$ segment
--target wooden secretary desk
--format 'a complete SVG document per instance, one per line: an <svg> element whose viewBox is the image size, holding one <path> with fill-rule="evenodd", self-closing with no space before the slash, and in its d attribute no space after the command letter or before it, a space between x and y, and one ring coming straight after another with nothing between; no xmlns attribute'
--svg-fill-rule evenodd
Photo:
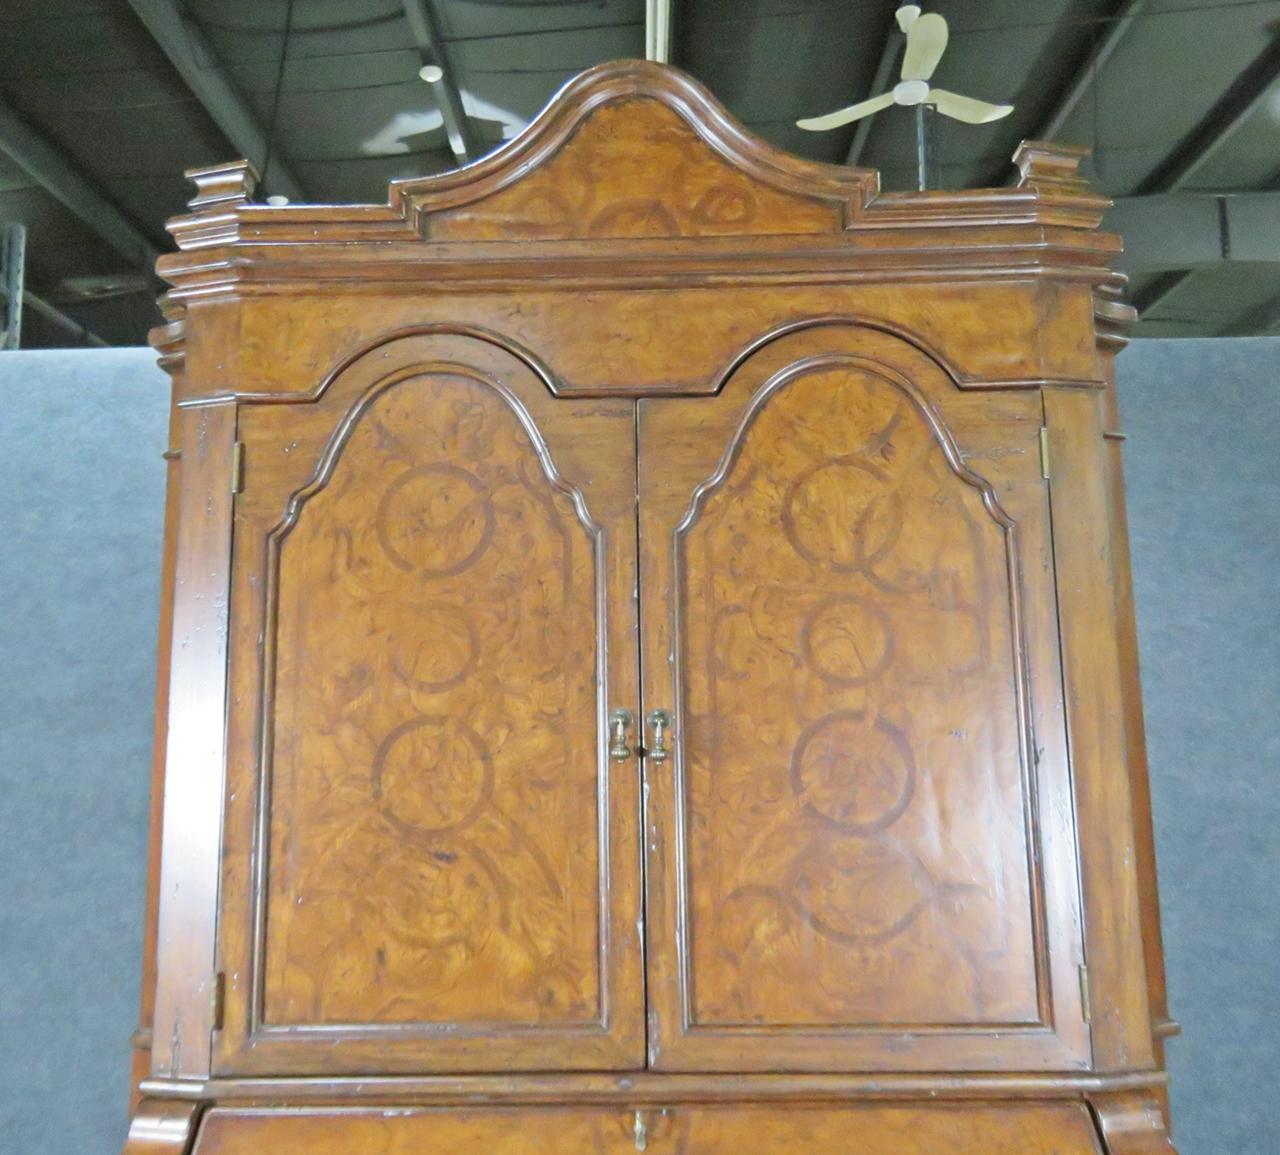
<svg viewBox="0 0 1280 1155"><path fill-rule="evenodd" d="M1128 1155L1169 1152L1163 1090L1164 993L1112 376L1125 319L1100 199L1077 177L1078 152L1023 144L1016 188L880 195L876 173L800 162L749 137L687 76L629 61L585 72L516 141L463 171L393 185L388 206L257 206L246 164L197 171L191 213L170 224L180 252L162 259L169 323L154 338L175 386L151 931L130 1155L609 1154Z"/></svg>

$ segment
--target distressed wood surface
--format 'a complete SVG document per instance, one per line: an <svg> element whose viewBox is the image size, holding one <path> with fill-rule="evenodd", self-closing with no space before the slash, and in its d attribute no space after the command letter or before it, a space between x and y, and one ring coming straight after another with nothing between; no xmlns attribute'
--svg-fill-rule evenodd
<svg viewBox="0 0 1280 1155"><path fill-rule="evenodd" d="M246 164L210 167L160 269L173 285L156 343L172 368L183 439L160 866L155 1027L146 1092L213 1107L200 1150L635 1149L635 1110L651 1150L844 1149L1071 1153L1169 1150L1161 1113L1163 989L1118 469L1102 438L1117 328L1115 238L1096 231L1105 205L1079 178L1079 151L1029 142L1013 189L881 195L875 173L797 161L751 138L688 76L623 61L586 72L518 139L463 171L395 184L385 206L258 206ZM605 719L614 707L637 715L624 759L608 758ZM674 712L674 758L658 760L644 714ZM243 491L232 497L232 442L243 443ZM1041 475L1040 427L1048 427L1050 478ZM846 1102L893 1096L894 1111Z"/></svg>
<svg viewBox="0 0 1280 1155"><path fill-rule="evenodd" d="M236 411L231 404L218 404L182 412L179 422L182 457L168 682L161 877L156 936L156 981L151 1056L151 1074L173 1078L208 1072L214 1018L218 869L221 853L219 816L224 801L227 629L232 498L230 482Z"/></svg>
<svg viewBox="0 0 1280 1155"><path fill-rule="evenodd" d="M1081 1104L975 1105L872 1106L859 1109L795 1108L789 1110L681 1107L630 1112L580 1110L347 1112L343 1113L213 1110L203 1124L193 1155L240 1155L269 1149L275 1155L343 1155L355 1151L376 1151L383 1155L407 1155L429 1149L476 1155L498 1151L512 1155L542 1155L570 1151L584 1155L626 1155L643 1149L658 1154L805 1151L825 1155L848 1152L853 1141L860 1155L935 1155L940 1151L981 1151L986 1155L1103 1155L1086 1109Z"/></svg>
<svg viewBox="0 0 1280 1155"><path fill-rule="evenodd" d="M1154 1065L1154 1043L1148 994L1131 782L1127 766L1126 697L1113 563L1106 446L1102 435L1103 398L1099 394L1046 389L1045 409L1053 471L1051 488L1066 705L1082 851L1082 879L1086 916L1086 948L1091 980L1094 1059L1100 1069L1142 1068Z"/></svg>
<svg viewBox="0 0 1280 1155"><path fill-rule="evenodd" d="M1035 805L1069 797L1063 762L1036 758L1037 722L1061 743L1062 717L1051 705L1055 683L1032 691L1030 647L1052 658L1052 628L1038 615L1030 632L1024 606L1047 599L1047 496L1035 451L1040 406L1034 397L962 396L934 364L893 338L870 330L799 333L748 361L715 399L641 401L640 479L645 705L675 712L675 757L671 765L647 764L650 832L650 1048L660 1066L769 1069L1083 1066L1089 1055L1078 996L1052 987L1081 960L1071 842L1040 837L1054 819ZM1001 488L966 464L964 451L979 455ZM965 442L958 444L945 416L952 405Z"/></svg>
<svg viewBox="0 0 1280 1155"><path fill-rule="evenodd" d="M1100 1096L1093 1101L1093 1106L1103 1138L1107 1155L1177 1155L1169 1134L1167 1118L1159 1096L1149 1093L1129 1092L1120 1094Z"/></svg>
<svg viewBox="0 0 1280 1155"><path fill-rule="evenodd" d="M635 1065L641 1053L637 768L606 759L604 717L611 703L635 698L634 407L625 401L558 404L530 369L499 349L464 337L432 335L392 342L339 374L314 406L249 406L241 415L245 479L237 510L230 742L235 755L221 950L231 977L221 1063L227 1071L270 1070L279 1062L319 1071L489 1069Z"/></svg>

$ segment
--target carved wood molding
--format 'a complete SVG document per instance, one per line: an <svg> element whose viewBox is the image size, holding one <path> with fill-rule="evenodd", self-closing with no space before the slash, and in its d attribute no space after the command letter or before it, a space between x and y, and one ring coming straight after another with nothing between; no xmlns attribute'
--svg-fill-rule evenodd
<svg viewBox="0 0 1280 1155"><path fill-rule="evenodd" d="M1094 318L1097 347L1115 354L1128 344L1128 334L1137 319L1137 310L1122 299L1120 285L1097 287L1094 297Z"/></svg>
<svg viewBox="0 0 1280 1155"><path fill-rule="evenodd" d="M1099 1096L1090 1100L1106 1147L1107 1155L1178 1155L1169 1134L1163 1110L1158 1099L1151 1092L1135 1091Z"/></svg>
<svg viewBox="0 0 1280 1155"><path fill-rule="evenodd" d="M644 61L622 60L593 66L567 83L518 138L472 166L439 176L392 183L388 202L429 236L432 215L483 199L519 181L529 180L534 171L549 162L594 114L612 104L638 100L654 101L675 112L714 153L759 185L839 207L842 224L858 215L879 189L875 171L806 161L777 149L745 130L703 86L681 71ZM667 174L653 173L653 180L664 181Z"/></svg>
<svg viewBox="0 0 1280 1155"><path fill-rule="evenodd" d="M878 267L889 275L944 268L958 275L1002 276L1012 269L1051 269L1106 282L1119 239L1095 231L1108 201L1091 192L1076 172L1082 153L1058 145L1027 145L1017 154L1024 178L1016 188L880 195L878 173L794 158L751 135L700 84L675 69L646 62L617 61L592 68L571 81L521 135L479 162L442 175L392 183L386 205L278 206L251 205L252 173L244 161L193 171L199 190L191 212L168 225L182 253L161 258L160 271L185 293L259 280L359 281L362 292L378 281L405 279L414 268L433 279L512 279L534 266L539 277L572 280L594 275L635 279L730 272L737 279L827 270L846 280Z"/></svg>
<svg viewBox="0 0 1280 1155"><path fill-rule="evenodd" d="M176 1100L143 1099L139 1105L131 1122L123 1155L185 1155L194 1136L202 1103Z"/></svg>
<svg viewBox="0 0 1280 1155"><path fill-rule="evenodd" d="M517 1081L506 1075L376 1076L313 1078L231 1078L202 1081L154 1079L143 1081L144 1094L164 1099L269 1102L517 1103L614 1102L631 1103L805 1101L864 1099L942 1099L998 1098L1004 1100L1074 1098L1130 1092L1143 1099L1169 1081L1163 1070L1120 1074L997 1074L945 1075L904 1073L751 1075L659 1074L647 1071L627 1074L575 1074L523 1076Z"/></svg>

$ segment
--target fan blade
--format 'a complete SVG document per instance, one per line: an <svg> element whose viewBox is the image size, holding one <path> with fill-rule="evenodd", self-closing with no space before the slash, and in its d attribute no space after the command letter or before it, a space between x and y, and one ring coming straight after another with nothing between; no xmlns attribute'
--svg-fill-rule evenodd
<svg viewBox="0 0 1280 1155"><path fill-rule="evenodd" d="M891 106L895 102L891 91L822 116L798 120L796 126L809 131L822 131L838 127L855 120L860 119Z"/></svg>
<svg viewBox="0 0 1280 1155"><path fill-rule="evenodd" d="M1014 106L1010 104L995 104L935 88L930 90L926 102L935 106L938 112L949 117L971 124L986 124L1002 118L1012 112Z"/></svg>
<svg viewBox="0 0 1280 1155"><path fill-rule="evenodd" d="M920 16L907 30L907 42L901 75L904 80L928 80L935 71L946 47L949 35L946 21L940 14L930 13Z"/></svg>
<svg viewBox="0 0 1280 1155"><path fill-rule="evenodd" d="M914 22L921 16L921 10L919 5L907 3L900 6L895 13L897 23L902 32L906 33Z"/></svg>

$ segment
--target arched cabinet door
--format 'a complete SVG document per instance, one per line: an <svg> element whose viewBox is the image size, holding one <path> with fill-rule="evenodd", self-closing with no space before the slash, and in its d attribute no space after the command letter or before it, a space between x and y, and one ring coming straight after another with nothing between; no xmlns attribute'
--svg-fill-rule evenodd
<svg viewBox="0 0 1280 1155"><path fill-rule="evenodd" d="M819 326L775 339L745 360L714 398L648 399L638 405L644 711L669 710L669 758L646 760L650 1058L657 1068L765 1070L1026 1070L1084 1068L1090 1059L1077 970L1083 961L1071 797L1061 699L1046 486L1037 452L1043 411L1037 391L962 391L933 359L902 339L870 328Z"/></svg>
<svg viewBox="0 0 1280 1155"><path fill-rule="evenodd" d="M531 364L490 342L457 334L423 333L387 341L354 360L309 398L263 398L240 406L245 481L235 509L231 614L229 777L219 949L226 980L225 1017L213 1051L217 1072L280 1074L633 1068L643 1059L643 979L637 925L641 907L637 764L610 761L606 717L612 704L636 702L634 403L627 401L557 401Z"/></svg>

